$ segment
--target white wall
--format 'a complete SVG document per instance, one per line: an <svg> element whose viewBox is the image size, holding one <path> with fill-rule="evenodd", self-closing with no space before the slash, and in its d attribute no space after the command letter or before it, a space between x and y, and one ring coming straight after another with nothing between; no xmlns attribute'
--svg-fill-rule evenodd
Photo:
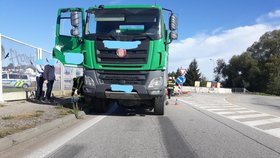
<svg viewBox="0 0 280 158"><path fill-rule="evenodd" d="M182 88L182 92L187 92L202 93L216 93L225 94L232 93L232 90L229 88L213 88L201 87L197 87L183 86ZM178 92L179 88L178 90L178 86L175 86L175 92Z"/></svg>

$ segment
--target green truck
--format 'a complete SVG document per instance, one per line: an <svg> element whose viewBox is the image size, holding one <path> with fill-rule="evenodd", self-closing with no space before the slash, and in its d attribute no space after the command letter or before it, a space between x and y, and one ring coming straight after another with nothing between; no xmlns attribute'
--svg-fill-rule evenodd
<svg viewBox="0 0 280 158"><path fill-rule="evenodd" d="M164 115L165 94L168 72L168 55L169 45L172 41L177 39L177 19L171 10L163 8L157 5L135 5L107 6L101 5L92 7L85 11L81 8L69 8L59 9L56 27L56 33L55 46L53 50L53 57L61 61L62 64L67 65L82 67L84 68L84 91L86 104L92 105L98 112L102 112L106 111L108 100L116 100L122 106L140 105L154 110L154 114L159 115ZM164 19L169 19L169 29L165 26ZM164 16L165 14L170 17Z"/></svg>

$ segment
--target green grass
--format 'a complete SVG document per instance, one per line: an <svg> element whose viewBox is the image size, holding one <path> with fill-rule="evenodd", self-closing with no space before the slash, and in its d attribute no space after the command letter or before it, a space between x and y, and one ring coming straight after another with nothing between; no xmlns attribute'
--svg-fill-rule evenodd
<svg viewBox="0 0 280 158"><path fill-rule="evenodd" d="M44 113L46 111L41 110L37 110L34 112L39 113Z"/></svg>
<svg viewBox="0 0 280 158"><path fill-rule="evenodd" d="M24 114L17 115L11 116L13 115L3 116L2 119L5 120L9 120L14 119L19 120L28 119L36 117L39 117L45 112L41 110L37 110L37 111Z"/></svg>
<svg viewBox="0 0 280 158"><path fill-rule="evenodd" d="M0 104L0 107L5 107L7 105Z"/></svg>
<svg viewBox="0 0 280 158"><path fill-rule="evenodd" d="M63 105L58 105L54 107L56 108L54 109L64 109Z"/></svg>
<svg viewBox="0 0 280 158"><path fill-rule="evenodd" d="M9 115L7 116L3 116L2 119L5 120L10 120L16 118L13 116Z"/></svg>
<svg viewBox="0 0 280 158"><path fill-rule="evenodd" d="M20 88L3 88L3 93L16 92L21 92L26 91L24 89Z"/></svg>
<svg viewBox="0 0 280 158"><path fill-rule="evenodd" d="M24 130L29 129L34 127L34 125L24 125L22 126L12 127L1 129L0 130L0 138L3 138L8 135L12 135L12 134L20 132Z"/></svg>

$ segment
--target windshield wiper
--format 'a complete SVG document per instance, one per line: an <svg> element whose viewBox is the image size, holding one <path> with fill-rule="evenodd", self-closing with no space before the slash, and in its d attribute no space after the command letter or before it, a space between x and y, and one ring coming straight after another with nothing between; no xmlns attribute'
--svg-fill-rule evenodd
<svg viewBox="0 0 280 158"><path fill-rule="evenodd" d="M150 35L146 33L137 33L137 35L136 33L134 37L133 35L133 40L144 40L148 38L151 40L153 40L153 37Z"/></svg>

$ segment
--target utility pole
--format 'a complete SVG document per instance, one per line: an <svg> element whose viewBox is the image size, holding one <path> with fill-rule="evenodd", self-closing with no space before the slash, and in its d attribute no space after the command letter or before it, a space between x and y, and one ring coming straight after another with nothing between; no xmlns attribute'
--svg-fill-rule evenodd
<svg viewBox="0 0 280 158"><path fill-rule="evenodd" d="M210 59L210 60L213 64L213 75L215 80L215 76L214 71L216 63L215 62L217 61L211 58Z"/></svg>

